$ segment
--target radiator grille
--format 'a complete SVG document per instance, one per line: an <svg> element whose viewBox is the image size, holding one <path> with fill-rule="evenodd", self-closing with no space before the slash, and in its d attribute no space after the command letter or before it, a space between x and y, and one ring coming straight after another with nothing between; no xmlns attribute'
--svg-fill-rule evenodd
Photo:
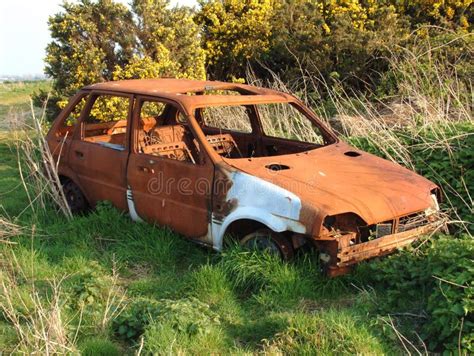
<svg viewBox="0 0 474 356"><path fill-rule="evenodd" d="M421 212L413 214L403 217L401 217L398 222L397 231L397 232L401 232L411 230L428 224L429 222L428 218L427 217L424 212Z"/></svg>

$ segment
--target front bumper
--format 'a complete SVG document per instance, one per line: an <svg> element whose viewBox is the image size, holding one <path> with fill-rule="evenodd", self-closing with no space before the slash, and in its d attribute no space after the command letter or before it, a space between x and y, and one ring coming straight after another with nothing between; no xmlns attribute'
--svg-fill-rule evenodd
<svg viewBox="0 0 474 356"><path fill-rule="evenodd" d="M327 270L328 276L335 276L347 273L351 266L368 259L387 255L402 247L406 246L417 240L420 236L428 234L438 230L445 226L445 220L441 218L437 220L416 228L380 237L370 241L343 247L339 246L337 250L336 258L331 260L334 262L328 266Z"/></svg>

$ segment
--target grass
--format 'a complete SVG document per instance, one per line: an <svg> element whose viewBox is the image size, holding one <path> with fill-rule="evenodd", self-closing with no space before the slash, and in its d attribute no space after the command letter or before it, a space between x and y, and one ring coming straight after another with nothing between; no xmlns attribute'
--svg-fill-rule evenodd
<svg viewBox="0 0 474 356"><path fill-rule="evenodd" d="M413 252L396 255L384 261L361 265L354 274L336 279L327 279L319 274L317 256L310 254L299 256L291 263L284 263L270 256L243 251L235 245L221 255L202 248L167 230L146 224L135 223L105 202L90 214L69 220L51 207L36 212L23 209L29 202L21 183L11 132L4 129L0 133L0 226L8 243L0 243L0 351L19 352L105 354L163 353L204 354L284 354L396 354L423 351L426 344L437 340L436 328L427 329L428 338L419 335L436 313L445 313L458 336L469 338L472 333L469 317L453 317L450 310L436 309L438 300L450 307L453 302L468 308L470 287L468 266L471 242L468 238L457 241L440 236L437 252L427 257ZM28 83L23 85L7 84L0 89L0 106L13 106L13 110L24 110L26 94L48 83ZM466 301L449 289L442 289L432 277L432 272L457 282L466 293ZM442 351L445 346L434 343L429 350ZM460 250L453 254L442 254L454 246ZM431 300L433 294L442 299ZM443 300L445 293L452 299ZM0 117L0 124L7 110Z"/></svg>

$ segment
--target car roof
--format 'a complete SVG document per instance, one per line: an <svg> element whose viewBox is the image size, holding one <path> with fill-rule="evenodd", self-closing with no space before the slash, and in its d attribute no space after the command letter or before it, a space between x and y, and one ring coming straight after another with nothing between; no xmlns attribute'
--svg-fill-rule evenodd
<svg viewBox="0 0 474 356"><path fill-rule="evenodd" d="M160 79L137 79L105 82L89 85L83 88L85 90L94 90L118 92L132 94L140 94L150 96L154 96L179 101L184 105L190 107L197 107L223 105L239 105L257 103L284 102L293 101L293 96L278 91L249 85L236 83L230 83L218 81L209 81L186 79L162 78ZM215 93L215 91L236 91L241 92L241 95L232 95ZM209 95L194 95L192 93L207 92L212 91L213 93Z"/></svg>

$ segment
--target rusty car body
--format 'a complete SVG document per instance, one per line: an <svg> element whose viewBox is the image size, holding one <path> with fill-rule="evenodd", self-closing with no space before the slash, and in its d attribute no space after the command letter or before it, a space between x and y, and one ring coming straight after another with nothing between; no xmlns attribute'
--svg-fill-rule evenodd
<svg viewBox="0 0 474 356"><path fill-rule="evenodd" d="M276 91L247 85L212 81L198 81L182 79L151 79L108 82L86 86L73 97L54 122L47 137L50 150L59 162L58 169L67 199L73 212L80 212L102 200L110 201L118 208L128 212L134 220L144 220L166 226L195 241L221 251L227 236L237 237L244 245L269 250L289 259L302 246L314 246L319 249L321 262L328 274L332 276L346 272L350 266L367 259L388 254L439 227L442 222L438 217L440 190L434 183L401 166L352 147L340 139L294 96Z"/></svg>

